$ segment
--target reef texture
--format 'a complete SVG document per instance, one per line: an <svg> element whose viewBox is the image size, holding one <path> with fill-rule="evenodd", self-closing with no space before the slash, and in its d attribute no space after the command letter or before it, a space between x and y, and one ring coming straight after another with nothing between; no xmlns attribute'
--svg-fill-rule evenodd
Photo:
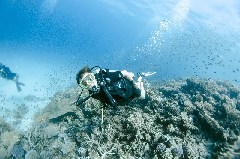
<svg viewBox="0 0 240 159"><path fill-rule="evenodd" d="M146 82L147 100L134 100L129 105L116 107L116 109L109 107L102 109L103 105L99 101L90 98L87 102L78 107L70 104L77 99L78 92L76 87L70 88L64 92L57 93L52 99L48 106L36 116L36 121L32 128L28 133L21 135L13 133L1 120L0 138L1 136L0 150L1 158L6 158L12 156L19 159L25 153L25 159L38 159L87 158L132 159L136 158L183 159L205 158L210 159L221 159L229 158L236 159L240 158L240 88L231 84L226 82L214 81L210 79L200 79L190 78L181 80L150 84ZM7 137L15 135L14 141L6 143Z"/></svg>

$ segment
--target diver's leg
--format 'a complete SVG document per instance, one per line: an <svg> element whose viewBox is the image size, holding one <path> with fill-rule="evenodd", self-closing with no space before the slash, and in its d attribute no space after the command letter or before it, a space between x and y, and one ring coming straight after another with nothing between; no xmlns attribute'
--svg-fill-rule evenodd
<svg viewBox="0 0 240 159"><path fill-rule="evenodd" d="M22 91L22 90L18 82L16 82L16 87L18 92Z"/></svg>
<svg viewBox="0 0 240 159"><path fill-rule="evenodd" d="M22 86L25 86L25 84L21 82L18 81L19 77L18 73L17 75L16 73L13 79L14 82L16 82L16 87L18 91L19 92L23 90L21 88L20 85Z"/></svg>

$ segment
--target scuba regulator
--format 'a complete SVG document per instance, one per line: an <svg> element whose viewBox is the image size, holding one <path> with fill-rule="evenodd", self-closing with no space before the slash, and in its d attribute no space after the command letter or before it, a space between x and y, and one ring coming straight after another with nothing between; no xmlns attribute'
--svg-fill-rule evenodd
<svg viewBox="0 0 240 159"><path fill-rule="evenodd" d="M99 77L97 78L98 86L93 86L91 90L88 92L90 92L89 96L88 96L84 99L82 100L80 99L82 94L82 90L79 96L78 97L77 101L75 102L76 106L78 106L85 102L86 101L95 94L99 93L100 91L100 89L102 89L104 93L105 93L109 100L109 102L110 102L112 106L116 107L118 103L116 101L109 92L106 86L106 81L104 79L103 74L102 70L103 71L99 66L93 66L95 67L91 68L91 71L96 68L99 68L100 69L98 75L99 73Z"/></svg>

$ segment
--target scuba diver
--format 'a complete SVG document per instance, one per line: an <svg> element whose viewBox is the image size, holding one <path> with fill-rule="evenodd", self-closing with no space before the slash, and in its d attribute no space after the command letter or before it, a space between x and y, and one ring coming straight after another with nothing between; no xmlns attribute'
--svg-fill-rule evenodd
<svg viewBox="0 0 240 159"><path fill-rule="evenodd" d="M20 76L16 73L13 73L10 69L10 68L6 66L1 63L0 64L0 76L4 78L5 79L14 81L16 83L16 87L18 91L18 92L22 91L21 87L19 86L25 86L25 84L21 82L18 81L19 77Z"/></svg>
<svg viewBox="0 0 240 159"><path fill-rule="evenodd" d="M91 69L87 66L83 68L77 73L76 78L78 85L83 89L87 89L89 92L89 96L84 99L80 99L82 92L79 96L77 101L75 102L77 106L89 99L91 97L92 97L101 101L102 103L110 105L114 107L118 105L126 104L133 100L134 98L145 99L145 90L143 86L142 77L139 73L138 78L135 82L133 78L134 76L135 75L131 72L127 72L126 70L120 71L106 69L102 69L98 66L96 66Z"/></svg>

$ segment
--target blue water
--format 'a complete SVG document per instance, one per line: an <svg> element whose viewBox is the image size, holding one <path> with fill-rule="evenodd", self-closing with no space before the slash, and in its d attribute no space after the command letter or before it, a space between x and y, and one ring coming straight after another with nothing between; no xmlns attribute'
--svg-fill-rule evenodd
<svg viewBox="0 0 240 159"><path fill-rule="evenodd" d="M22 72L32 66L31 61L35 61L41 65L50 65L49 70L52 65L71 69L72 73L67 76L74 76L78 69L86 65L92 66L97 65L114 69L124 69L131 70L135 72L148 71L155 71L158 73L153 77L155 80L162 79L168 79L181 77L196 76L214 78L240 82L239 71L240 30L240 3L236 0L222 0L218 2L206 0L199 2L188 0L170 0L166 1L162 0L138 1L118 1L108 0L96 1L92 0L88 1L76 0L65 1L57 0L38 0L33 2L29 0L18 1L16 0L2 0L0 3L0 36L1 62L11 66L15 71Z"/></svg>
<svg viewBox="0 0 240 159"><path fill-rule="evenodd" d="M58 0L0 0L0 62L10 67L12 71L20 74L20 80L26 84L21 93L16 92L14 83L0 79L1 84L0 91L10 98L6 103L10 102L12 96L18 100L27 95L46 97L52 96L55 92L75 83L75 75L84 65L93 66L98 65L104 68L115 69L126 69L135 73L153 71L158 73L146 79L157 81L196 76L224 80L239 84L240 78L240 2L236 0L222 0L218 1L210 0L197 1L189 0L138 0L125 1L103 0L99 1L93 0L70 0L66 1Z"/></svg>

